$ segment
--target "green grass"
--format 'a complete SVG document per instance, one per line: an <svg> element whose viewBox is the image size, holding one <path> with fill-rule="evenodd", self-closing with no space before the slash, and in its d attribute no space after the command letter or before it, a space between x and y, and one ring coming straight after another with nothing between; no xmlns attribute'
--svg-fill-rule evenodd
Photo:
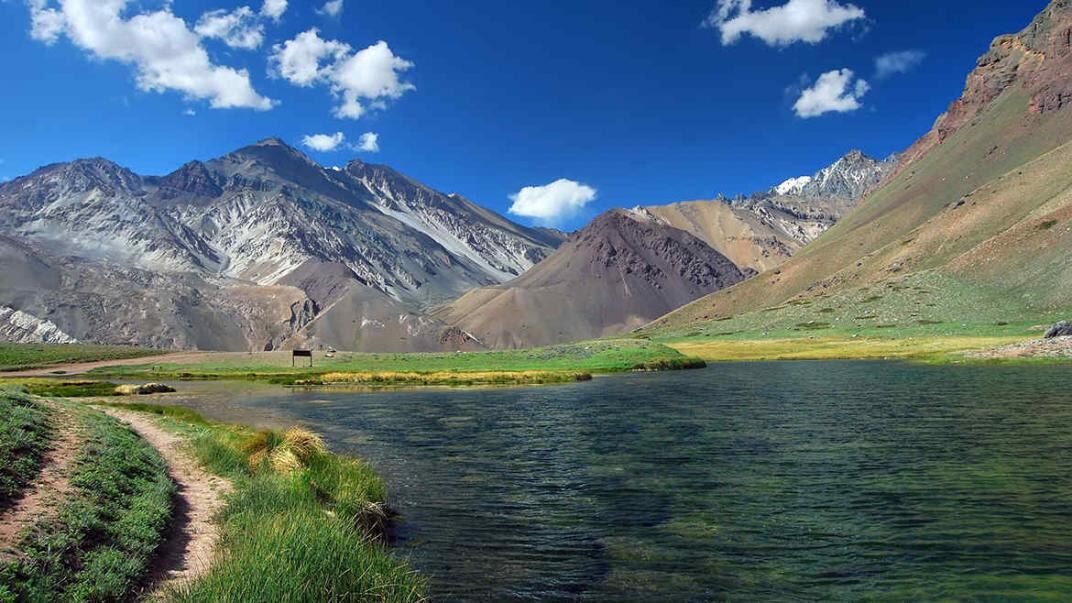
<svg viewBox="0 0 1072 603"><path fill-rule="evenodd" d="M111 382L83 380L76 381L51 378L25 378L5 379L0 376L0 386L12 386L21 389L34 396L73 398L114 396L116 385Z"/></svg>
<svg viewBox="0 0 1072 603"><path fill-rule="evenodd" d="M7 372L42 368L59 364L113 360L146 357L162 353L161 352L142 348L119 346L106 346L79 344L62 345L48 344L28 344L0 343L0 372Z"/></svg>
<svg viewBox="0 0 1072 603"><path fill-rule="evenodd" d="M47 410L28 396L19 392L0 391L0 512L10 506L14 499L33 479L39 473L41 458L48 447L53 432L50 426Z"/></svg>
<svg viewBox="0 0 1072 603"><path fill-rule="evenodd" d="M115 407L158 415L162 425L188 437L197 459L210 471L231 480L235 488L220 519L222 527L221 556L208 575L186 589L170 593L169 599L182 602L311 601L369 601L404 602L424 600L425 582L404 560L394 557L384 543L387 491L384 481L364 462L325 452L314 452L295 472L279 474L268 463L251 464L251 442L278 443L284 437L279 433L255 433L247 429L208 422L189 410L157 405L114 403Z"/></svg>
<svg viewBox="0 0 1072 603"><path fill-rule="evenodd" d="M202 427L207 427L211 424L194 411L184 407L160 405L148 403L124 402L117 402L103 405L121 409L150 414L169 419L175 424L182 424L187 428Z"/></svg>
<svg viewBox="0 0 1072 603"><path fill-rule="evenodd" d="M1031 309L1022 299L1012 298L1000 291L926 271L876 285L847 289L831 294L814 294L813 300L822 302L821 309L812 304L790 303L770 311L754 311L676 330L652 334L655 340L688 355L715 361L801 360L888 358L907 358L931 361L958 361L962 352L1001 346L1040 337L1046 328L1070 313L1066 312L1043 313Z"/></svg>
<svg viewBox="0 0 1072 603"><path fill-rule="evenodd" d="M963 352L996 347L1020 341L1020 338L995 337L945 337L931 336L909 337L847 337L843 335L824 336L818 337L805 337L769 338L681 339L671 343L683 352L713 362L805 360L884 359L898 359L922 361L935 363L964 361Z"/></svg>
<svg viewBox="0 0 1072 603"><path fill-rule="evenodd" d="M289 381L315 378L326 373L406 373L410 374L495 372L504 373L542 372L547 373L561 372L599 374L636 370L659 363L671 364L685 361L679 352L657 343L640 339L624 339L587 342L526 350L444 354L342 354L330 359L318 354L313 368L292 368L289 353L237 354L207 354L204 361L197 363L107 367L93 371L94 376L118 378L167 379L243 379ZM444 383L459 380L453 376Z"/></svg>
<svg viewBox="0 0 1072 603"><path fill-rule="evenodd" d="M71 475L72 495L61 502L56 515L42 517L19 542L17 558L0 566L0 600L39 601L114 601L131 599L146 571L167 527L171 515L174 486L168 475L166 463L147 442L115 420L101 413L72 407L72 411L80 417L86 438Z"/></svg>

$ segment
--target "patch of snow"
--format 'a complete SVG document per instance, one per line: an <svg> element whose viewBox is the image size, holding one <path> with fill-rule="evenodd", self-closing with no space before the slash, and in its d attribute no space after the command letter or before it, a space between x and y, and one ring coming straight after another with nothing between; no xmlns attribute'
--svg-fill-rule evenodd
<svg viewBox="0 0 1072 603"><path fill-rule="evenodd" d="M785 181L773 188L773 191L780 195L786 195L799 194L803 191L804 187L811 183L813 179L811 176L802 176L795 178L791 178Z"/></svg>

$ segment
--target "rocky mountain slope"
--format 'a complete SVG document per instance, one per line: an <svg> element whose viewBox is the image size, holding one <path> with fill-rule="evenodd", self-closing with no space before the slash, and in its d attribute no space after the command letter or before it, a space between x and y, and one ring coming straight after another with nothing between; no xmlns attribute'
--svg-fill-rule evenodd
<svg viewBox="0 0 1072 603"><path fill-rule="evenodd" d="M700 296L740 282L746 277L731 261L694 236L667 225L645 213L614 210L600 216L560 247L555 253L521 277L504 285L474 290L438 313L437 317L490 347L526 347L616 335L629 331Z"/></svg>
<svg viewBox="0 0 1072 603"><path fill-rule="evenodd" d="M894 160L876 161L855 150L812 177L796 178L770 190L731 200L722 199L615 210L601 216L542 263L523 276L506 284L474 290L434 315L489 347L528 347L626 333L679 306L785 262L854 207L860 197L888 175L896 164Z"/></svg>
<svg viewBox="0 0 1072 603"><path fill-rule="evenodd" d="M792 178L766 191L730 200L699 201L644 207L643 211L671 226L684 230L703 240L741 267L759 272L777 267L828 229L852 209L865 193L875 188L896 166L896 159L876 160L858 151L852 151L815 175Z"/></svg>
<svg viewBox="0 0 1072 603"><path fill-rule="evenodd" d="M323 168L278 139L270 139L207 162L194 161L163 177L143 177L101 158L47 166L0 187L0 304L53 323L62 332L80 340L184 348L247 350L299 344L321 344L350 349L441 349L455 345L441 342L443 326L425 317L426 310L478 287L500 283L520 275L553 251L563 239L557 232L525 228L458 196L445 196L386 167L354 161L341 168Z"/></svg>
<svg viewBox="0 0 1072 603"><path fill-rule="evenodd" d="M699 330L708 333L841 329L857 331L924 326L945 333L970 332L1010 323L1047 323L1072 307L1072 160L1072 1L1053 0L1023 32L997 38L968 78L964 93L921 139L901 157L894 174L839 223L784 265L737 287L704 298L656 322L646 332L657 335L679 335Z"/></svg>

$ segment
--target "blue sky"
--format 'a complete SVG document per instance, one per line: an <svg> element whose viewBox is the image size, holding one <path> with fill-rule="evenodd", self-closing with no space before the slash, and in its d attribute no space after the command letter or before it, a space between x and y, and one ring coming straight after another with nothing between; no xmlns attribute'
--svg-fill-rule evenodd
<svg viewBox="0 0 1072 603"><path fill-rule="evenodd" d="M12 178L51 162L102 155L144 174L164 174L191 158L209 159L268 136L279 136L298 147L308 135L342 133L347 140L331 152L306 151L324 165L342 164L352 157L391 166L445 192L457 192L505 214L518 198L537 209L515 219L576 227L604 208L680 201L760 190L792 176L812 173L854 147L879 157L904 149L924 132L962 89L965 76L995 35L1021 30L1048 2L1041 0L722 0L726 13L717 19L718 0L633 1L629 0L534 0L523 4L498 0L343 0L339 15L328 14L322 3L274 0L210 0L138 1L94 0L94 11L117 14L121 23L77 12L88 0L0 0L0 52L6 59L0 117L0 178ZM271 56L311 28L324 57L310 72L294 53L286 64ZM246 37L232 35L229 46L201 16L242 16ZM899 51L908 69L883 78L876 73L876 57ZM819 11L799 23L782 18L788 10ZM364 133L376 133L378 153L360 149ZM801 105L801 96L821 79L826 85ZM31 11L38 12L37 40L31 31ZM175 44L161 45L162 33L175 36ZM812 116L833 104L839 109ZM196 65L201 50L208 61Z"/></svg>

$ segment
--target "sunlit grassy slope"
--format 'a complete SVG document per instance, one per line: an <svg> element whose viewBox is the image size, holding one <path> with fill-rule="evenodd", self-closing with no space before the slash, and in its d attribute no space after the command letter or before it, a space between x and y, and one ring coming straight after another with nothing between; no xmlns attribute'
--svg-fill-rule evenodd
<svg viewBox="0 0 1072 603"><path fill-rule="evenodd" d="M745 283L690 304L647 327L642 334L659 341L739 339L781 337L872 336L885 338L921 335L932 337L1026 337L1038 331L1034 327L1072 315L1072 272L1067 261L1072 255L1072 169L1072 110L1039 115L1027 110L1028 95L1013 86L973 121L891 179L845 219L785 265Z"/></svg>

